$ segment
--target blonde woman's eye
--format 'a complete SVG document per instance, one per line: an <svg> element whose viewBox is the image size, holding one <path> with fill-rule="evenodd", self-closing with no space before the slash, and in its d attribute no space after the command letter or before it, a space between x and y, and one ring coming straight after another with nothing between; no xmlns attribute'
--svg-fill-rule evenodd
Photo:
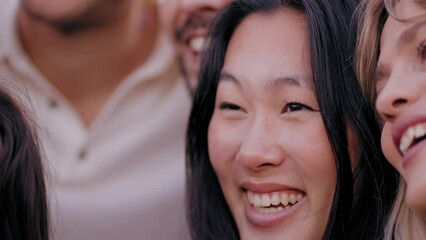
<svg viewBox="0 0 426 240"><path fill-rule="evenodd" d="M421 42L417 49L417 54L420 59L422 63L426 60L426 41L422 41L424 42Z"/></svg>

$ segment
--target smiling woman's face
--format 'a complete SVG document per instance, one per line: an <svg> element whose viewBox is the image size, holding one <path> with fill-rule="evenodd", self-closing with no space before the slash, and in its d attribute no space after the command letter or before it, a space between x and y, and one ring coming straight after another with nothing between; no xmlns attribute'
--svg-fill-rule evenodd
<svg viewBox="0 0 426 240"><path fill-rule="evenodd" d="M380 54L376 74L376 88L378 95L376 106L379 112L386 122L382 135L382 148L389 162L400 172L407 184L406 200L410 208L416 211L426 213L426 200L424 196L426 189L426 143L425 138L426 126L426 12L424 8L410 1L404 0L398 3L395 10L398 16L406 17L411 16L418 16L407 21L399 21L390 16L384 26L380 43Z"/></svg>
<svg viewBox="0 0 426 240"><path fill-rule="evenodd" d="M208 131L209 155L226 200L238 227L241 239L322 239L330 211L336 182L336 169L333 155L320 113L313 87L307 41L307 29L305 16L289 11L281 11L273 14L252 14L241 23L233 35L228 46L217 92L215 107Z"/></svg>

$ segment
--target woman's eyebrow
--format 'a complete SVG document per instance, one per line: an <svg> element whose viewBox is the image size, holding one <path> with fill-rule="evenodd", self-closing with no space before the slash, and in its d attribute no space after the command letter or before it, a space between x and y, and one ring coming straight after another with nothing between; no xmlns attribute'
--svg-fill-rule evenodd
<svg viewBox="0 0 426 240"><path fill-rule="evenodd" d="M415 38L420 30L422 28L426 26L426 20L424 20L422 21L417 23L405 30L401 33L398 39L397 43L397 47L400 48L401 48L406 45L414 39L416 39Z"/></svg>
<svg viewBox="0 0 426 240"><path fill-rule="evenodd" d="M283 86L290 86L301 87L307 85L305 80L298 76L280 76L266 83L266 88L268 89L272 89Z"/></svg>
<svg viewBox="0 0 426 240"><path fill-rule="evenodd" d="M293 75L291 76L280 76L267 82L266 81L265 87L267 90L271 90L282 86L287 86L304 87L313 88L313 86L312 81L311 81L304 75ZM220 76L219 81L229 81L234 83L239 86L241 86L241 83L239 79L230 73L226 71L222 71L221 75Z"/></svg>
<svg viewBox="0 0 426 240"><path fill-rule="evenodd" d="M386 68L383 64L379 63L378 62L374 75L373 83L376 85L382 81L389 76L389 74Z"/></svg>
<svg viewBox="0 0 426 240"><path fill-rule="evenodd" d="M222 71L220 75L219 82L222 81L227 81L234 82L236 85L241 86L241 84L240 80L238 80L235 76L230 73L226 71Z"/></svg>
<svg viewBox="0 0 426 240"><path fill-rule="evenodd" d="M397 41L396 48L401 48L405 46L414 39L415 39L419 31L426 26L426 20L417 23L402 32L399 37ZM389 76L389 72L385 66L381 63L379 62L376 67L376 68L373 81L375 85L376 85L385 79Z"/></svg>

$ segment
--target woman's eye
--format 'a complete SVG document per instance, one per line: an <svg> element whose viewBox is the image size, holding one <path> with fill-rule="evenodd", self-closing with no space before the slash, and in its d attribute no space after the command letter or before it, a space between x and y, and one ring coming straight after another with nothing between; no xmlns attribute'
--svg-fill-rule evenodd
<svg viewBox="0 0 426 240"><path fill-rule="evenodd" d="M421 42L417 49L417 53L422 63L426 60L426 41L422 41L424 42Z"/></svg>
<svg viewBox="0 0 426 240"><path fill-rule="evenodd" d="M221 103L219 107L222 110L231 110L235 111L242 110L240 109L242 108L237 105L231 103L225 102L223 103Z"/></svg>
<svg viewBox="0 0 426 240"><path fill-rule="evenodd" d="M314 109L304 104L295 102L288 102L284 107L282 112L294 112L304 110L308 110L312 111Z"/></svg>

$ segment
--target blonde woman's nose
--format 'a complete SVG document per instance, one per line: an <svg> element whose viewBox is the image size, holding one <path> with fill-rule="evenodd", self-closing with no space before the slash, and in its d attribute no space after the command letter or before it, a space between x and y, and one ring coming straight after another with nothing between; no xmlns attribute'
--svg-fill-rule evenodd
<svg viewBox="0 0 426 240"><path fill-rule="evenodd" d="M415 81L414 79L410 79L408 75L393 73L395 74L391 74L387 80L385 85L378 95L376 102L376 107L378 111L385 121L394 121L395 118L404 113L405 109L416 101L418 97Z"/></svg>

